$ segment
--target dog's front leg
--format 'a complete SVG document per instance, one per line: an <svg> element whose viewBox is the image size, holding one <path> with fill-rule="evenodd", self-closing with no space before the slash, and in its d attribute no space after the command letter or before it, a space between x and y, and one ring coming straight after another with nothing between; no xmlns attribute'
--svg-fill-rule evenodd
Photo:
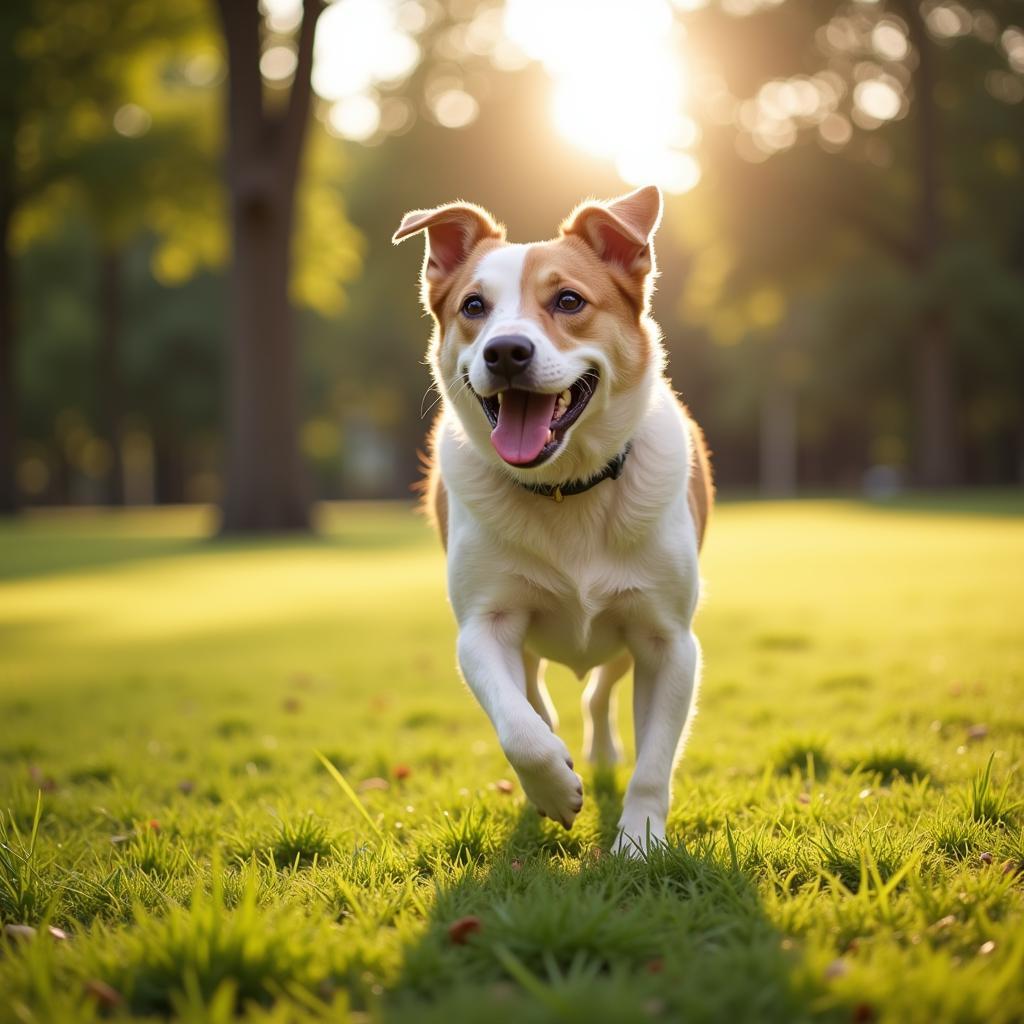
<svg viewBox="0 0 1024 1024"><path fill-rule="evenodd" d="M670 802L672 773L693 701L699 668L700 650L696 637L688 630L675 636L637 637L631 645L635 661L634 682L634 711L637 758L636 768L626 791L616 850L634 855L644 853L648 842L662 842L665 837L665 824Z"/></svg>
<svg viewBox="0 0 1024 1024"><path fill-rule="evenodd" d="M566 747L534 709L528 700L522 649L528 618L526 613L501 612L474 615L459 624L458 653L461 670L468 685L492 721L503 750L518 775L526 795L541 813L570 828L582 805L582 780L573 772L573 762Z"/></svg>

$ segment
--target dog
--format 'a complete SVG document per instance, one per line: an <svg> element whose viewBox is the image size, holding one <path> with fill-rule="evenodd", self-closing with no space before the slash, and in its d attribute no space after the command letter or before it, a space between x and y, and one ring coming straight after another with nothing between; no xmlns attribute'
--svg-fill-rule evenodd
<svg viewBox="0 0 1024 1024"><path fill-rule="evenodd" d="M638 856L665 840L673 770L693 717L702 653L691 627L700 591L698 559L714 494L703 434L669 384L660 332L649 312L656 270L653 238L663 214L660 190L647 186L608 202L586 201L569 214L554 241L509 244L504 228L482 207L461 201L406 214L392 239L395 244L424 231L427 249L421 276L421 300L435 323L428 356L442 404L428 447L427 504L446 548L449 598L458 624L457 656L462 675L489 718L527 797L542 814L570 829L583 804L583 786L565 743L556 735L557 717L542 679L547 660L560 662L588 681L584 691L585 755L595 766L615 764L623 756L615 724L614 685L633 667L636 762L624 799L614 850Z"/></svg>

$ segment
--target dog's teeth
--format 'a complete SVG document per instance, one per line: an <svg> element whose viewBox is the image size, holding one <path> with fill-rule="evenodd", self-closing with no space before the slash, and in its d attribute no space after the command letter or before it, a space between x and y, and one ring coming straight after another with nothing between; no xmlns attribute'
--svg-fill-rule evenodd
<svg viewBox="0 0 1024 1024"><path fill-rule="evenodd" d="M571 391L567 389L560 394L560 399L567 407L571 402Z"/></svg>
<svg viewBox="0 0 1024 1024"><path fill-rule="evenodd" d="M554 431L550 430L549 429L547 437L547 443L553 442L555 438Z"/></svg>
<svg viewBox="0 0 1024 1024"><path fill-rule="evenodd" d="M498 392L497 397L497 401L499 406L501 406L503 401L503 392Z"/></svg>

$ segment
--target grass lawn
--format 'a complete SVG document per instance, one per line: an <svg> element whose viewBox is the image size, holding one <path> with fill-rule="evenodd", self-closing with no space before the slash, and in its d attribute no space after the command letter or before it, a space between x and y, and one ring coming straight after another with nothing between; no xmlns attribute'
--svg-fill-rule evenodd
<svg viewBox="0 0 1024 1024"><path fill-rule="evenodd" d="M627 775L585 776L587 805L570 834L528 809L487 722L457 677L439 545L405 505L331 507L320 539L222 543L205 540L209 524L201 510L36 515L0 529L0 939L0 1022L66 1022L170 1016L186 1021L681 1021L1024 1021L1024 497L1004 497L913 501L885 508L841 501L723 504L713 521L703 564L707 585L698 627L706 658L699 716L677 774L669 846L640 864L607 855ZM579 682L557 669L550 680L570 750L580 753ZM318 750L338 768L353 796L323 767ZM627 699L621 701L623 736L630 736Z"/></svg>

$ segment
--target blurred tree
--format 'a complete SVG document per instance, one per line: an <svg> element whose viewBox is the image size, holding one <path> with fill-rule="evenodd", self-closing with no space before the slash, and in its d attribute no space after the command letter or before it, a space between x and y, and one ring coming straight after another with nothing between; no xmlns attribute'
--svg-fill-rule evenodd
<svg viewBox="0 0 1024 1024"><path fill-rule="evenodd" d="M16 479L16 447L17 425L15 373L15 330L14 289L10 231L18 195L15 177L15 143L23 110L33 100L26 65L16 49L15 41L31 16L26 2L11 2L0 7L0 515L14 512L19 504Z"/></svg>
<svg viewBox="0 0 1024 1024"><path fill-rule="evenodd" d="M193 140L203 137L190 96L175 124L165 120L151 133L153 107L159 106L168 51L202 32L202 0L186 0L171 7L149 0L66 0L15 0L0 12L0 83L5 97L0 106L0 424L0 510L12 511L17 503L16 468L17 452L15 339L18 334L10 284L14 249L59 228L75 204L87 206L98 238L96 296L96 360L91 376L100 395L95 414L106 448L106 499L117 503L123 500L119 434L122 408L120 381L120 251L128 238L140 230L154 204L167 202L170 181L188 198L204 170ZM207 160L206 182L216 185Z"/></svg>
<svg viewBox="0 0 1024 1024"><path fill-rule="evenodd" d="M963 478L965 323L983 313L978 294L1007 294L1013 270L1011 250L1024 225L1024 207L1015 181L1021 160L1024 36L1011 22L1020 5L996 0L971 11L956 2L893 0L785 4L724 2L690 17L695 52L706 56L698 99L707 128L705 185L700 189L701 210L684 203L695 222L687 230L705 238L689 293L721 339L734 344L745 337L759 338L764 373L763 462L770 485L792 487L796 461L793 402L802 382L831 379L830 369L849 364L849 349L822 316L841 307L840 297L884 265L895 287L885 290L886 305L860 308L868 348L878 356L870 373L860 373L867 405L880 398L879 381L906 380L913 410L914 475L921 484L949 484ZM951 265L985 271L985 278L950 278ZM855 394L849 378L832 397L841 404ZM808 337L809 323L833 340L826 347ZM892 366L886 345L905 352L904 367ZM1003 336L986 343L1014 347L1021 362L1020 345ZM965 248L989 253L984 260L961 258ZM1002 303L1003 314L1012 317L1012 304Z"/></svg>
<svg viewBox="0 0 1024 1024"><path fill-rule="evenodd" d="M257 0L217 0L228 56L227 149L226 183L230 196L232 259L229 308L229 376L227 460L222 528L226 531L307 529L310 524L310 496L299 451L297 358L289 290L296 191L311 107L313 47L317 21L324 8L323 0L304 0L292 83L284 102L268 103L260 70L262 17Z"/></svg>

